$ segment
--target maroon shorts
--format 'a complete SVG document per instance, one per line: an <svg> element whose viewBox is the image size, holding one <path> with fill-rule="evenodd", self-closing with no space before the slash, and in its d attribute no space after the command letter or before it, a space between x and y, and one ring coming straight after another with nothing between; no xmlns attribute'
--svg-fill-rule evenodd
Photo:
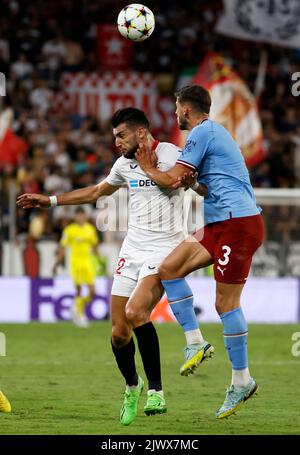
<svg viewBox="0 0 300 455"><path fill-rule="evenodd" d="M252 216L233 218L224 221L212 223L197 231L193 235L198 241L212 256L214 263L214 277L217 282L232 284L244 284L248 276L253 256L255 252L262 243L264 235L264 223L261 214Z"/></svg>

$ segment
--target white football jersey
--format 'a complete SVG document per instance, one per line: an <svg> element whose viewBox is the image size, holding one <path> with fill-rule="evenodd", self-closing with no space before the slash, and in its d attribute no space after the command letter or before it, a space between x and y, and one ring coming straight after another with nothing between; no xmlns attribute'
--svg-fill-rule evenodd
<svg viewBox="0 0 300 455"><path fill-rule="evenodd" d="M129 190L129 209L128 230L126 240L136 245L137 243L146 249L148 247L153 248L153 243L160 243L163 245L167 242L176 245L184 239L186 234L186 230L184 224L184 191L182 188L174 190L160 187L145 174L135 159L128 159L122 156L115 162L106 180L110 185L122 185L126 184ZM172 144L166 142L162 142L157 145L155 150L158 160L157 166L161 171L166 171L174 166L181 152L179 148Z"/></svg>

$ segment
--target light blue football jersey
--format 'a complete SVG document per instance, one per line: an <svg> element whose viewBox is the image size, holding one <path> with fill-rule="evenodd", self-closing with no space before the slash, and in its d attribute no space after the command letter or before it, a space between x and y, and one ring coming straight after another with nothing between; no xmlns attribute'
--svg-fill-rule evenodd
<svg viewBox="0 0 300 455"><path fill-rule="evenodd" d="M202 121L202 122L191 130L184 148L177 162L198 171L198 182L206 185L208 189L208 196L204 198L204 214L205 224L226 220L230 218L243 217L255 215L261 213L261 208L257 206L253 190L243 156L237 144L226 129L221 125L209 119Z"/></svg>

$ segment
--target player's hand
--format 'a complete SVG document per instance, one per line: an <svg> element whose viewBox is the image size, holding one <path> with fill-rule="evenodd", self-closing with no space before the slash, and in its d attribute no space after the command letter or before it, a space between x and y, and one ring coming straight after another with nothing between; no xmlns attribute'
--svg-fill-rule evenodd
<svg viewBox="0 0 300 455"><path fill-rule="evenodd" d="M149 146L146 142L142 142L138 144L138 148L135 157L139 164L142 169L146 172L151 169L156 168L157 164L157 156L155 152L151 150Z"/></svg>
<svg viewBox="0 0 300 455"><path fill-rule="evenodd" d="M33 208L45 208L50 207L50 198L47 196L40 194L32 194L26 193L21 195L17 198L16 202L18 206L24 209Z"/></svg>
<svg viewBox="0 0 300 455"><path fill-rule="evenodd" d="M193 171L188 171L190 172L185 172L182 176L178 177L177 181L172 185L172 188L176 189L180 187L184 187L185 191L191 187L196 183L197 179L198 173Z"/></svg>

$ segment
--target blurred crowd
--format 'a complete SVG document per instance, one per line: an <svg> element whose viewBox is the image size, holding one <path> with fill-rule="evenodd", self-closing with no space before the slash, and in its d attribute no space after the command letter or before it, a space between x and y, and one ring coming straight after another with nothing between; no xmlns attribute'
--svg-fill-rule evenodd
<svg viewBox="0 0 300 455"><path fill-rule="evenodd" d="M97 71L96 48L96 23L115 23L118 11L129 1L95 0L35 0L2 0L0 8L0 71L6 75L7 85L7 96L1 98L2 108L12 107L14 116L13 131L29 144L28 152L19 158L15 164L0 162L2 205L4 212L4 238L8 237L9 203L8 186L14 181L17 193L30 192L59 193L90 185L104 178L117 156L109 123L103 124L95 117L66 116L52 110L52 102L59 88L60 75L64 72ZM193 72L208 50L215 50L221 53L246 81L254 93L261 53L264 49L269 57L264 87L259 98L259 103L264 132L264 145L267 158L251 171L252 183L257 187L279 187L290 188L299 186L300 176L300 104L298 99L291 94L291 75L300 66L300 50L265 45L226 38L213 32L215 24L222 10L223 0L201 1L157 0L146 2L156 15L156 30L149 40L135 46L133 69L140 71L150 71L167 78L168 84L163 87L171 96L179 81L187 72ZM71 208L58 207L53 213L47 212L17 210L17 236L23 236L29 231L40 232L40 238L57 239L73 213ZM285 223L271 223L272 234L275 239L293 235L298 221L296 214L292 222L289 213L284 213ZM38 218L40 223L40 230L31 228ZM287 234L285 228L289 222L291 227Z"/></svg>

